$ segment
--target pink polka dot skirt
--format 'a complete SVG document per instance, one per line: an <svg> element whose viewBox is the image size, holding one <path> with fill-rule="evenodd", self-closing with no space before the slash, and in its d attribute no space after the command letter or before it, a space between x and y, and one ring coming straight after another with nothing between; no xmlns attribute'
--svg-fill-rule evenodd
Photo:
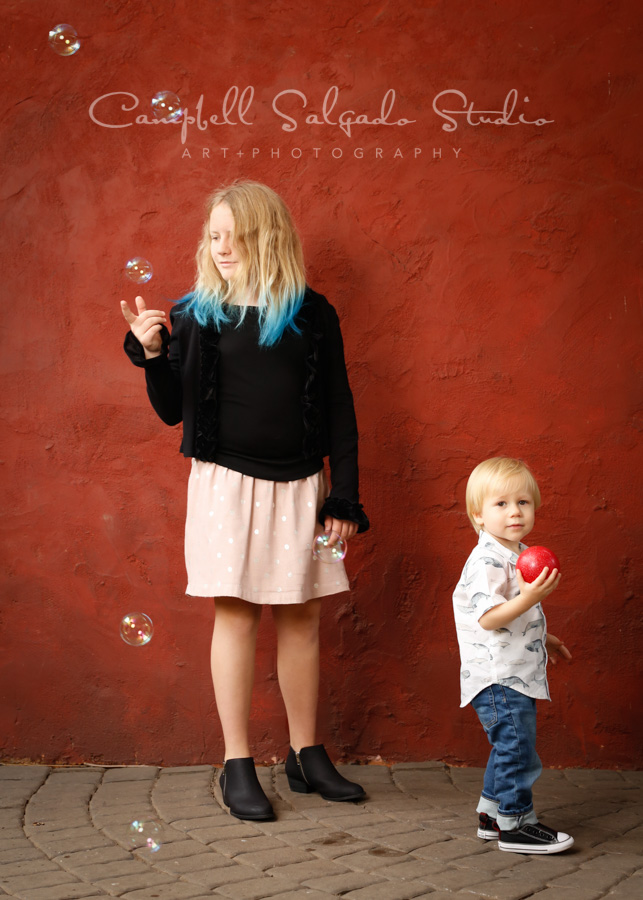
<svg viewBox="0 0 643 900"><path fill-rule="evenodd" d="M185 554L188 577L187 595L203 597L236 597L259 604L294 604L348 590L349 586L343 562L324 563L314 558L312 552L314 538L323 531L317 520L318 513L328 493L328 487L323 470L309 477L289 482L276 482L250 477L218 465L193 459L189 481L185 542Z"/></svg>

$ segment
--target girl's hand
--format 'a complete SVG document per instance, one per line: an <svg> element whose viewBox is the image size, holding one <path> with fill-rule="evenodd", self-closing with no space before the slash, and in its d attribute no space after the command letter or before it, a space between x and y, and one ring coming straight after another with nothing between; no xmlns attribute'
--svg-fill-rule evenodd
<svg viewBox="0 0 643 900"><path fill-rule="evenodd" d="M134 335L143 346L146 358L152 358L160 355L162 347L161 327L166 324L166 314L161 310L147 310L144 300L141 296L136 296L136 303L138 315L134 314L126 301L121 301L121 309L124 317Z"/></svg>
<svg viewBox="0 0 643 900"><path fill-rule="evenodd" d="M561 640L552 634L548 633L546 637L546 646L548 657L554 665L558 662L557 656L559 656L567 661L571 660L572 656L570 652Z"/></svg>
<svg viewBox="0 0 643 900"><path fill-rule="evenodd" d="M328 516L324 521L324 531L331 534L328 542L328 546L332 546L336 544L339 538L345 541L349 540L357 533L358 525L352 521L333 518Z"/></svg>
<svg viewBox="0 0 643 900"><path fill-rule="evenodd" d="M548 567L545 567L536 579L530 583L525 582L520 570L516 568L516 575L520 590L520 594L529 604L530 608L543 600L553 592L558 586L561 576L557 569L553 569L550 574Z"/></svg>

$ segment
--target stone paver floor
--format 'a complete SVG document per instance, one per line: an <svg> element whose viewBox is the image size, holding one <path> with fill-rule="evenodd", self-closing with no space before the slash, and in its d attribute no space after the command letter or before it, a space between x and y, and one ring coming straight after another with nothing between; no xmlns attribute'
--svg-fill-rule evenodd
<svg viewBox="0 0 643 900"><path fill-rule="evenodd" d="M412 898L514 900L528 897L543 900L643 899L643 773L582 770L547 770L538 782L536 798L541 821L572 834L576 842L573 850L553 856L537 857L506 853L477 838L475 809L483 770L451 768L439 762L385 766L343 767L344 773L365 785L369 799L360 803L329 803L314 794L302 795L289 792L282 765L258 770L278 816L275 822L247 823L231 817L223 807L215 770L207 765L187 768L0 766L0 895L30 900L80 900L97 897L117 897L132 900L200 900L223 897L235 900L408 900ZM133 821L154 820L159 832L151 835L159 849L147 847L144 832L134 847L130 845L130 826Z"/></svg>

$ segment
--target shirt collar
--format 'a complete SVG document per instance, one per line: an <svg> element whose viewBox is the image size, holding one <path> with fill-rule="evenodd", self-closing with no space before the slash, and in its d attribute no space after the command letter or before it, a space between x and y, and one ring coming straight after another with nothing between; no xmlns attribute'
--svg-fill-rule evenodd
<svg viewBox="0 0 643 900"><path fill-rule="evenodd" d="M498 541L491 535L482 530L479 532L479 545L484 545L484 543L491 543L496 551L502 555L506 560L514 565L518 558L519 554L507 548ZM521 542L519 542L520 553L528 547Z"/></svg>

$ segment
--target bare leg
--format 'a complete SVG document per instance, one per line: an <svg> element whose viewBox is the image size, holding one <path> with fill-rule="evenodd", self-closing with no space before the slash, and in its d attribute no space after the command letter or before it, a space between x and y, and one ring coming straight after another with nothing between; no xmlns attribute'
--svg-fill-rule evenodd
<svg viewBox="0 0 643 900"><path fill-rule="evenodd" d="M303 604L273 606L272 611L277 631L278 645L278 678L288 717L291 747L296 751L315 744L319 678L319 624L321 608L321 599L312 599Z"/></svg>
<svg viewBox="0 0 643 900"><path fill-rule="evenodd" d="M216 702L225 742L225 759L233 759L251 756L248 741L248 727L254 675L256 639L262 607L237 598L224 597L215 599L215 620L211 652L211 666Z"/></svg>

